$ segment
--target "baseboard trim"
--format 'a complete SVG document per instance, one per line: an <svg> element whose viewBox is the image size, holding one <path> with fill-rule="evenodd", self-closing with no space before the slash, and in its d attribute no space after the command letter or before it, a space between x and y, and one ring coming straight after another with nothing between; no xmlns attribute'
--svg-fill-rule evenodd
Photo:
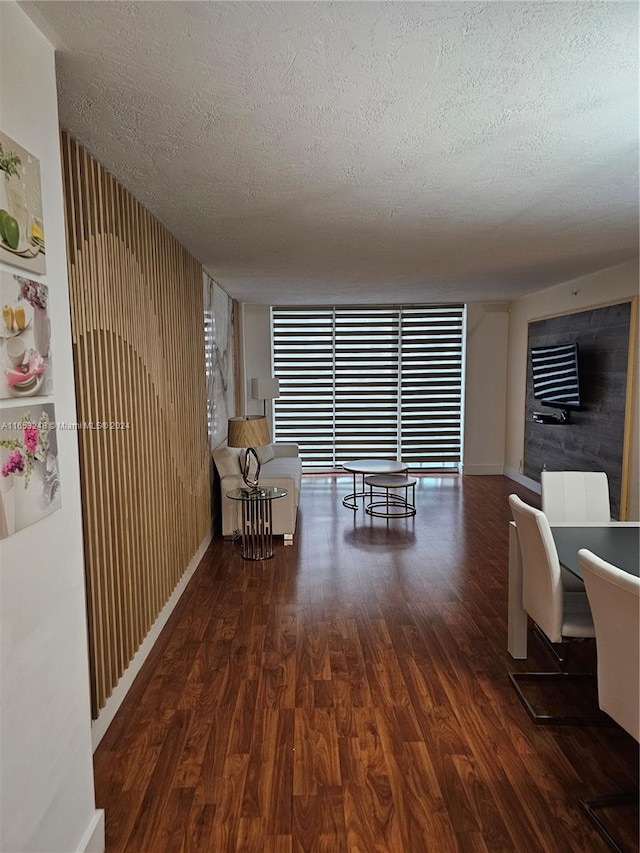
<svg viewBox="0 0 640 853"><path fill-rule="evenodd" d="M92 738L93 752L97 748L155 643L199 564L211 541L212 536L210 532L204 539L176 587L127 668L118 682L112 694L96 720L92 721Z"/></svg>
<svg viewBox="0 0 640 853"><path fill-rule="evenodd" d="M83 836L77 849L77 853L104 853L106 848L105 825L105 813L103 809L96 809L94 814Z"/></svg>
<svg viewBox="0 0 640 853"><path fill-rule="evenodd" d="M486 476L503 475L504 469L502 465L492 464L494 465L483 464L485 465L463 465L461 472L463 475L474 476Z"/></svg>
<svg viewBox="0 0 640 853"><path fill-rule="evenodd" d="M504 471L504 476L517 482L521 485L529 489L536 494L541 494L541 484L538 482L530 478L525 476L514 469L505 466Z"/></svg>

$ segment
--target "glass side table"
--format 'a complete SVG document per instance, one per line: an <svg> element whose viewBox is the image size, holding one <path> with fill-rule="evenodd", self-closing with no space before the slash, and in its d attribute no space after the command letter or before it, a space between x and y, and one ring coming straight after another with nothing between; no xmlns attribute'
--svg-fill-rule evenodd
<svg viewBox="0 0 640 853"><path fill-rule="evenodd" d="M272 516L272 500L287 496L288 491L280 487L261 487L255 491L245 488L238 488L226 493L228 498L242 502L242 555L244 559L253 560L264 560L273 557Z"/></svg>

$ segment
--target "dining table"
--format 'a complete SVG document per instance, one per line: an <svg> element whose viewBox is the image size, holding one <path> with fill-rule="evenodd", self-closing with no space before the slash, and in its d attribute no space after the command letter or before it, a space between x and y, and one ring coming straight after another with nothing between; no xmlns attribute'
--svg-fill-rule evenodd
<svg viewBox="0 0 640 853"><path fill-rule="evenodd" d="M635 576L640 576L640 522L612 521L606 524L594 523L557 522L550 525L561 566L578 577L582 577L577 554L582 547L590 550L602 559ZM511 521L509 525L508 614L508 651L514 659L527 659L527 632L528 618L522 602L523 595L522 560L515 522Z"/></svg>

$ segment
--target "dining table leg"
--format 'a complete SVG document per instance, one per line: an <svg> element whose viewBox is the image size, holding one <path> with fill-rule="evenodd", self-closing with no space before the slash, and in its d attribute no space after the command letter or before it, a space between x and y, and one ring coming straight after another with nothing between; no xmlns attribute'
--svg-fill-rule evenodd
<svg viewBox="0 0 640 853"><path fill-rule="evenodd" d="M527 659L527 614L523 607L523 572L521 555L515 522L511 521L509 525L509 555L508 578L508 651L514 659Z"/></svg>

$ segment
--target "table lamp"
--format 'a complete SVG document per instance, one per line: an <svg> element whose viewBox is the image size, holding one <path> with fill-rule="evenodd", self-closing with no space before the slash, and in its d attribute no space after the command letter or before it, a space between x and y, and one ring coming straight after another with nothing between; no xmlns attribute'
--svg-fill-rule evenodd
<svg viewBox="0 0 640 853"><path fill-rule="evenodd" d="M279 398L280 394L279 378L275 377L267 378L254 378L251 380L252 394L253 399L263 400L264 413L266 417L266 401Z"/></svg>
<svg viewBox="0 0 640 853"><path fill-rule="evenodd" d="M254 447L264 446L270 443L270 438L267 420L264 415L244 416L228 418L228 436L227 443L229 447L242 447L246 448L242 470L243 479L248 489L255 492L260 490L259 486L260 462ZM250 479L251 455L256 459L256 470L254 476Z"/></svg>

